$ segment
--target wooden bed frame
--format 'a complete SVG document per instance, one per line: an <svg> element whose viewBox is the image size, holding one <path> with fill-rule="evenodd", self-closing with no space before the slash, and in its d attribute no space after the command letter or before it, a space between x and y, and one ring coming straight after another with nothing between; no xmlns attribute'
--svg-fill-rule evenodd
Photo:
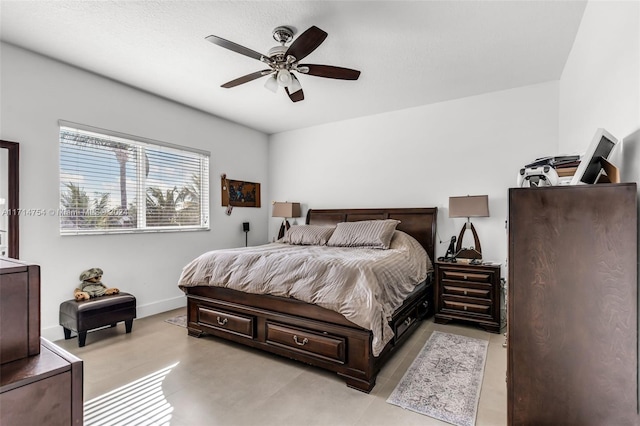
<svg viewBox="0 0 640 426"><path fill-rule="evenodd" d="M372 332L355 325L339 313L294 299L265 295L250 294L226 288L205 286L184 288L188 301L188 335L198 337L207 334L223 338L332 371L344 378L348 386L368 393L375 385L376 377L382 366L417 327L422 319L433 315L433 273L426 282L416 287L403 304L394 314L390 323L395 335L376 358L372 353ZM433 262L434 256L437 216L437 208L391 208L387 209L358 209L308 210L306 224L335 224L340 222L391 218L402 221L396 228L411 235L422 244Z"/></svg>

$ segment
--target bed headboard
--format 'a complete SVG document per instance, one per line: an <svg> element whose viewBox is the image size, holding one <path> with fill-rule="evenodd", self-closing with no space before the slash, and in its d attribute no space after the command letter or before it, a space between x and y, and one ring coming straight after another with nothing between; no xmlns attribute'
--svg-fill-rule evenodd
<svg viewBox="0 0 640 426"><path fill-rule="evenodd" d="M393 219L400 220L397 229L410 235L414 238L424 247L432 261L434 262L436 238L437 214L437 207L431 208L391 208L369 209L309 209L306 218L306 224L321 225L332 225L342 222L383 219Z"/></svg>

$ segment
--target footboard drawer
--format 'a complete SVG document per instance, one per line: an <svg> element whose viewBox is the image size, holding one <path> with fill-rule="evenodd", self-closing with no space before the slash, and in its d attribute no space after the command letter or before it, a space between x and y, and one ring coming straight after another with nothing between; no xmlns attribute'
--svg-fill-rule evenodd
<svg viewBox="0 0 640 426"><path fill-rule="evenodd" d="M205 325L230 333L251 338L255 338L255 333L254 318L250 316L246 316L221 310L214 309L209 307L199 306L198 309L198 322Z"/></svg>
<svg viewBox="0 0 640 426"><path fill-rule="evenodd" d="M283 346L314 357L341 363L345 363L345 348L346 344L345 339L340 337L322 334L311 331L293 327L286 325L266 322L266 339L268 344L278 346Z"/></svg>

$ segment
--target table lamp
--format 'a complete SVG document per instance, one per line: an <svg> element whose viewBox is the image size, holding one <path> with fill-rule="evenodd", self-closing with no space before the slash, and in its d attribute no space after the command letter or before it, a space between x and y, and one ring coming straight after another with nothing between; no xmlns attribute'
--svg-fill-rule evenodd
<svg viewBox="0 0 640 426"><path fill-rule="evenodd" d="M284 218L279 231L278 239L281 239L284 235L286 230L290 228L290 225L287 218L301 217L301 212L300 203L286 202L273 202L273 206L272 217L279 217Z"/></svg>
<svg viewBox="0 0 640 426"><path fill-rule="evenodd" d="M488 200L488 195L478 195L474 196L461 196L449 197L449 218L467 217L467 222L463 226L458 237L455 256L459 256L464 258L477 259L482 259L482 252L480 242L474 226L470 221L470 217L489 217ZM462 249L462 242L464 234L467 229L471 230L474 240L474 247L469 249Z"/></svg>

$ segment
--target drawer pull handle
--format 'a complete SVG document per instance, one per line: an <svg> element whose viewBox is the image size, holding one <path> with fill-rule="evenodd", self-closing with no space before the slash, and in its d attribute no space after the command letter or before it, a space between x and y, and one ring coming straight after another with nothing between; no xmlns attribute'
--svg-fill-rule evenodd
<svg viewBox="0 0 640 426"><path fill-rule="evenodd" d="M218 315L217 320L218 324L222 326L226 325L228 321L228 319L227 318L221 319Z"/></svg>
<svg viewBox="0 0 640 426"><path fill-rule="evenodd" d="M409 326L413 323L413 319L411 317L407 317L404 322L404 324L407 326Z"/></svg>
<svg viewBox="0 0 640 426"><path fill-rule="evenodd" d="M467 307L465 304L463 308L465 312L466 310L467 312Z"/></svg>
<svg viewBox="0 0 640 426"><path fill-rule="evenodd" d="M304 338L301 343L298 341L298 337L299 336L295 335L293 337L294 342L298 345L301 346L303 346L308 343L308 338Z"/></svg>
<svg viewBox="0 0 640 426"><path fill-rule="evenodd" d="M467 275L464 275L464 280L467 280L468 279Z"/></svg>
<svg viewBox="0 0 640 426"><path fill-rule="evenodd" d="M467 290L464 290L464 294L466 297L467 293Z"/></svg>

